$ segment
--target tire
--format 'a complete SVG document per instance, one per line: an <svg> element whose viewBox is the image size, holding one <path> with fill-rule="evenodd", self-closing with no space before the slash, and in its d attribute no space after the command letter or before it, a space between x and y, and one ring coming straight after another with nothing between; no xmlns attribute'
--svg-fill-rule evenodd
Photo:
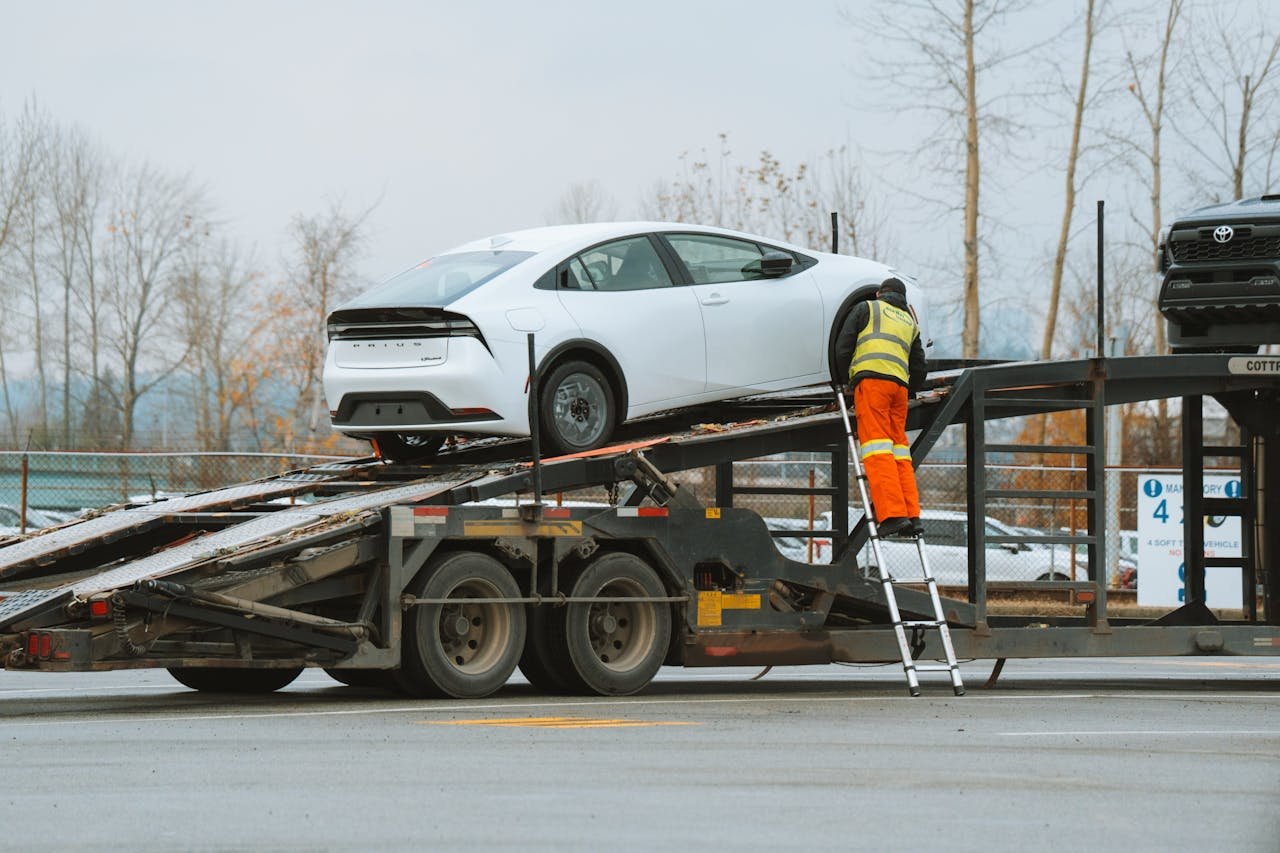
<svg viewBox="0 0 1280 853"><path fill-rule="evenodd" d="M572 360L558 365L540 381L538 412L541 438L550 452L557 454L572 454L597 448L604 445L610 438L617 419L616 402L611 384L601 369L586 361Z"/></svg>
<svg viewBox="0 0 1280 853"><path fill-rule="evenodd" d="M475 552L454 552L432 562L412 582L407 590L418 598L459 599L458 603L413 606L404 624L402 667L395 680L403 691L414 697L483 698L502 687L516 668L526 641L526 611L523 604L464 604L466 598L520 598L522 593L508 570L494 558Z"/></svg>
<svg viewBox="0 0 1280 853"><path fill-rule="evenodd" d="M668 650L672 628L671 608L664 603L645 602L641 603L570 603L565 610L564 648L571 667L571 686L576 692L616 696L633 694L647 686L663 664ZM629 553L611 552L597 558L578 573L572 585L571 597L621 596L658 597L668 594L656 572L643 560Z"/></svg>
<svg viewBox="0 0 1280 853"><path fill-rule="evenodd" d="M371 443L375 443L380 456L393 462L411 464L424 462L435 457L444 444L445 436L437 433L386 433L370 438Z"/></svg>
<svg viewBox="0 0 1280 853"><path fill-rule="evenodd" d="M375 688L395 691L399 689L394 679L394 671L378 669L330 669L326 668L324 672L334 679L347 686L361 688Z"/></svg>
<svg viewBox="0 0 1280 853"><path fill-rule="evenodd" d="M178 682L192 689L203 692L242 694L262 694L276 691L293 682L302 672L302 668L272 669L258 669L203 667L172 667L167 670Z"/></svg>
<svg viewBox="0 0 1280 853"><path fill-rule="evenodd" d="M1037 581L1067 581L1071 579L1068 576L1059 572L1052 572L1043 574L1037 578Z"/></svg>
<svg viewBox="0 0 1280 853"><path fill-rule="evenodd" d="M545 605L530 605L528 612L528 625L524 649L519 662L519 670L535 689L545 693L562 694L573 692L576 680L564 643L565 608L556 608Z"/></svg>

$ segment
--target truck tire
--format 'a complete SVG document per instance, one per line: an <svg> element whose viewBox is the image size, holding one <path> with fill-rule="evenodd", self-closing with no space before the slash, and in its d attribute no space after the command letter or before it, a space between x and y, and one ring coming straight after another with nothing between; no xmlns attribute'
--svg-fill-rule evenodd
<svg viewBox="0 0 1280 853"><path fill-rule="evenodd" d="M520 659L526 637L526 612L523 604L466 604L468 598L520 598L522 593L507 568L486 554L465 551L446 554L426 566L409 586L408 592L419 598L451 599L450 603L413 606L404 622L402 668L394 678L404 692L417 697L482 698L504 686Z"/></svg>
<svg viewBox="0 0 1280 853"><path fill-rule="evenodd" d="M192 689L203 692L246 694L260 694L273 692L288 685L300 675L302 668L256 669L209 667L171 667L167 670L178 682Z"/></svg>
<svg viewBox="0 0 1280 853"><path fill-rule="evenodd" d="M657 602L570 603L565 610L564 644L571 667L572 687L579 692L603 695L628 695L639 691L649 684L662 665L668 650L672 628L671 608L668 604ZM611 552L598 557L581 570L572 584L570 597L661 597L667 594L662 582L652 567L640 558L625 552Z"/></svg>
<svg viewBox="0 0 1280 853"><path fill-rule="evenodd" d="M617 418L616 404L612 387L604 373L593 364L584 361L572 360L558 365L540 383L538 403L541 438L545 443L548 452L554 454L568 454L582 452L603 446L611 437Z"/></svg>
<svg viewBox="0 0 1280 853"><path fill-rule="evenodd" d="M564 642L565 611L563 607L556 608L545 605L530 605L528 612L528 628L523 652L519 664L520 671L535 689L545 693L562 694L573 692L576 680Z"/></svg>

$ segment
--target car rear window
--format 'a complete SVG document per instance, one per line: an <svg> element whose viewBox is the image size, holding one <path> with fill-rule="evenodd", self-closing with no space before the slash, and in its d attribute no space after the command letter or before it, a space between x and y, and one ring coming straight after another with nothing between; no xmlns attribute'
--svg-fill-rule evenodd
<svg viewBox="0 0 1280 853"><path fill-rule="evenodd" d="M430 259L385 281L343 306L345 308L415 306L444 306L532 256L532 252L508 251L482 251L441 255Z"/></svg>

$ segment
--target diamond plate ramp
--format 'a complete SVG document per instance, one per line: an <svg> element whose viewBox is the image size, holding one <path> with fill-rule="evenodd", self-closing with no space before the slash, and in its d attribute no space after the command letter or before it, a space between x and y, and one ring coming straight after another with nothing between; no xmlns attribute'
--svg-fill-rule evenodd
<svg viewBox="0 0 1280 853"><path fill-rule="evenodd" d="M164 516L173 513L217 510L306 492L315 487L316 480L302 481L286 478L240 485L184 497L170 498L140 507L115 511L71 525L40 534L0 549L0 579L36 565L52 563L60 557L144 531L161 523Z"/></svg>
<svg viewBox="0 0 1280 853"><path fill-rule="evenodd" d="M336 517L397 504L421 502L460 486L474 478L457 480L421 482L343 498L338 498L277 512L231 526L53 590L41 590L10 593L0 604L0 630L19 619L30 610L41 608L60 596L83 597L110 590L130 586L140 580L168 575L247 547L266 543L307 526L328 521L338 522ZM298 549L339 524L331 523L297 537Z"/></svg>

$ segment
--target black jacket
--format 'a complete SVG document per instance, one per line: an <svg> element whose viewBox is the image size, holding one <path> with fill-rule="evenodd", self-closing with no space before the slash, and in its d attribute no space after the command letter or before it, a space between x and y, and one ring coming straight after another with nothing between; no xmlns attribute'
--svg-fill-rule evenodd
<svg viewBox="0 0 1280 853"><path fill-rule="evenodd" d="M836 384L844 385L849 383L849 370L860 334L870 321L869 300L857 304L846 318L836 338L834 364L838 374L831 377ZM918 335L912 344L909 357L909 392L914 393L922 387L927 373L927 362L921 341ZM884 302L909 311L905 298L891 292L880 299ZM901 382L895 377L878 374L870 374L890 381Z"/></svg>

